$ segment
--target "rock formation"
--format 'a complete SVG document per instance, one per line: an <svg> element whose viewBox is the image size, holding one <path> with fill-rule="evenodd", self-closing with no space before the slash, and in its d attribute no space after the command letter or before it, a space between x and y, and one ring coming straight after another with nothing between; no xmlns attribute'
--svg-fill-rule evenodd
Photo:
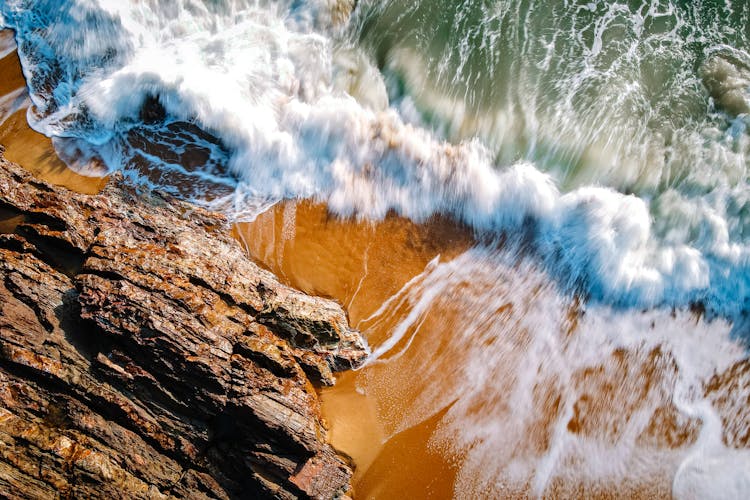
<svg viewBox="0 0 750 500"><path fill-rule="evenodd" d="M227 221L221 216L157 193L138 194L115 175L100 195L82 195L42 182L0 157L0 490L13 498L333 498L346 495L352 470L327 442L314 384L333 384L333 372L362 364L367 347L337 304L290 289L247 259L238 244L226 233Z"/></svg>

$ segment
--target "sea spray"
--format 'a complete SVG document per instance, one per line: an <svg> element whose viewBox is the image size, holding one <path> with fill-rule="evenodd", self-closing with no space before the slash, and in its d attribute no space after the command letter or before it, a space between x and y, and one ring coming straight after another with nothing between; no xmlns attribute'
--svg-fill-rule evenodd
<svg viewBox="0 0 750 500"><path fill-rule="evenodd" d="M579 8L563 2L552 10L567 19L551 41L550 57L538 60L539 52L522 52L533 40L521 38L517 63L502 41L501 25L517 15L521 26L534 31L548 16L534 17L540 8L495 2L483 3L488 21L472 32L478 14L467 6L455 6L462 30L447 37L460 47L458 60L450 51L430 96L476 108L486 102L472 92L462 95L448 84L461 86L517 103L521 113L494 110L499 126L526 124L522 134L513 139L523 160L508 157L498 141L463 124L468 136L442 136L426 119L413 120L427 105L419 100L406 75L400 95L393 90L400 55L380 62L369 48L365 28L391 15L388 2L377 8L365 1L348 28L341 20L351 6L343 2L302 2L226 1L208 4L186 0L132 4L112 1L64 2L3 1L3 21L15 31L33 102L28 118L33 128L71 143L72 157L98 157L111 169L147 169L149 182L169 186L169 177L153 174L158 168L196 178L195 197L215 195L200 192L213 180L235 190L213 203L244 218L283 198L312 198L324 202L339 215L381 219L392 210L419 222L436 213L449 214L484 235L530 235L531 246L554 278L589 299L622 307L685 306L696 301L731 319L747 311L750 292L747 231L746 134L742 115L732 119L715 107L701 80L701 67L679 65L657 83L660 90L644 102L642 88L659 65L685 56L679 37L702 42L696 64L723 42L747 43L741 29L747 8L731 4L729 29L711 21L724 13L667 1L611 7L595 2ZM216 138L192 137L209 152L210 174L185 170L180 161L168 160L175 140L162 140L161 154L152 154L136 138L173 137L175 123L193 123ZM522 83L533 65L554 77L554 64L573 94L558 86L536 85L558 101L517 94L508 78L517 73ZM160 124L142 121L143 105L154 99L166 112ZM490 79L477 81L483 55L503 55L511 65L489 64ZM559 149L571 141L594 148L571 155ZM634 163L638 172L656 172L655 176L612 175ZM421 57L438 46L397 49ZM685 106L685 113L670 117L664 105ZM545 126L559 130L559 142L551 141ZM669 85L685 84L684 90L665 93ZM646 80L628 80L635 67ZM614 135L633 125L636 135ZM719 78L709 62L702 72ZM454 67L453 80L440 79ZM746 94L734 88L734 102ZM623 32L627 46L613 36ZM397 106L383 108L389 97ZM580 127L584 135L567 134ZM746 55L747 45L734 48ZM586 55L580 67L576 54ZM373 68L383 66L385 77Z"/></svg>

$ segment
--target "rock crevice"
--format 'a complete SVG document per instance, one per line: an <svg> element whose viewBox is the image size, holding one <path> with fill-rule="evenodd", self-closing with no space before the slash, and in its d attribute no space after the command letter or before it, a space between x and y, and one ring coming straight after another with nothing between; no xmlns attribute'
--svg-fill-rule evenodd
<svg viewBox="0 0 750 500"><path fill-rule="evenodd" d="M161 194L138 195L115 176L100 195L89 196L48 185L0 157L0 362L0 490L18 498L93 497L164 498L336 498L347 493L352 469L327 442L317 395L311 383L332 384L334 371L359 366L367 355L367 347L338 304L291 289L247 259L239 245L227 234L225 218Z"/></svg>

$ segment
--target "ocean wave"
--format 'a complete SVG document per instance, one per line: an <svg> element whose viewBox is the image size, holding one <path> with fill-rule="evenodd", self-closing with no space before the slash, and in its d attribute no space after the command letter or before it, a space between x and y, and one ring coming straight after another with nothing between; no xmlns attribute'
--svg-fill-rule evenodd
<svg viewBox="0 0 750 500"><path fill-rule="evenodd" d="M633 184L610 163L592 175L581 175L573 182L551 155L520 154L515 160L497 151L497 142L469 127L468 137L452 137L429 122L415 89L392 90L398 65L385 68L351 32L362 28L346 24L353 3L344 1L280 1L229 0L207 3L191 0L131 2L80 0L72 2L5 0L0 11L2 23L14 29L33 104L28 116L32 128L70 144L77 155L100 158L111 169L176 171L187 177L196 172L194 197L208 196L236 217L250 217L269 204L285 198L311 198L325 203L340 216L380 219L392 211L420 222L435 214L447 214L472 227L484 238L518 239L519 234L559 283L589 299L621 307L685 306L699 301L720 315L736 318L750 310L750 245L745 228L748 206L746 116L730 112L742 108L743 88L725 83L745 73L731 58L709 59L703 68L715 97L699 85L701 74L693 68L690 90L703 99L709 119L679 127L666 148L663 135L670 122L627 137L596 136L610 115L602 102L591 127L578 120L559 125L553 108L543 123L536 111L520 115L537 124L524 130L544 130L534 140L583 127L587 132L572 138L596 145L602 155L638 163L654 157L659 169L654 181ZM185 142L144 140L150 136L170 137L178 123L197 125L206 135L193 134L189 140L204 151L206 170L197 165L190 172L181 166ZM583 68L601 75L577 90L584 97L614 65L605 36L593 34L587 44L591 64L608 60L611 66ZM676 7L664 1L665 11L628 10L643 23L657 23ZM442 102L481 103L470 99L457 100L455 91L431 90L437 116ZM513 126L519 114L494 113L493 122ZM169 176L140 176L162 187L169 185ZM230 188L232 193L205 194L212 183ZM710 107L727 95L725 110ZM154 121L145 120L149 106L156 109ZM664 160L676 155L683 159L682 165ZM590 160L585 168L595 168L598 160ZM654 170L636 165L638 173Z"/></svg>

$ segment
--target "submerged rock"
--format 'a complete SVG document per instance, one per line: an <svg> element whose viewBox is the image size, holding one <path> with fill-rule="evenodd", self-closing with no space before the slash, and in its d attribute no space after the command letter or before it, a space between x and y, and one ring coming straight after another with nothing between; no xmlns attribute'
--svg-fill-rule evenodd
<svg viewBox="0 0 750 500"><path fill-rule="evenodd" d="M343 310L334 302L309 296L285 286L247 259L237 243L226 234L226 221L220 216L159 194L143 195L133 192L115 176L99 196L82 195L38 181L21 168L0 158L0 213L7 222L0 237L0 491L22 498L91 497L163 498L174 497L207 498L333 498L347 494L352 470L327 442L317 396L309 380L332 385L334 371L360 365L368 350L359 333L350 329Z"/></svg>

